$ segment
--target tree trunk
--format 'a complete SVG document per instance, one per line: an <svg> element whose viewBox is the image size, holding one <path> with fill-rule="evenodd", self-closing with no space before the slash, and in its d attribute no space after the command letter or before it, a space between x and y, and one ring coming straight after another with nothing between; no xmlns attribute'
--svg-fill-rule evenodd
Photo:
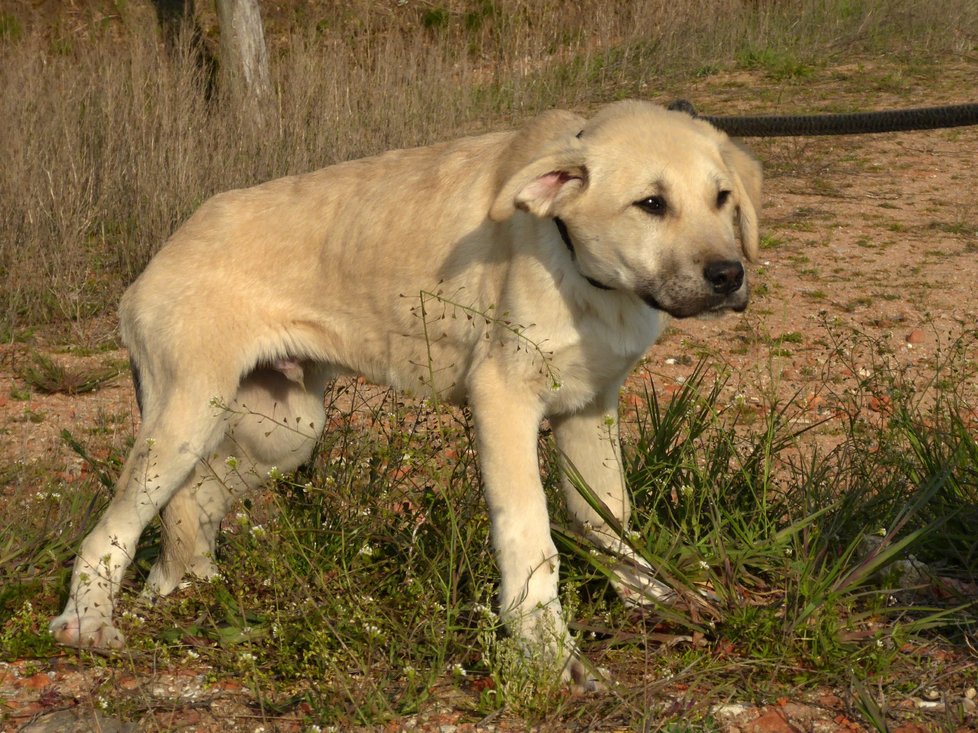
<svg viewBox="0 0 978 733"><path fill-rule="evenodd" d="M247 110L251 110L251 116L257 127L264 128L270 123L272 96L267 53L263 32L263 26L257 0L217 0L217 4L222 53L221 63L223 76L234 98Z"/></svg>

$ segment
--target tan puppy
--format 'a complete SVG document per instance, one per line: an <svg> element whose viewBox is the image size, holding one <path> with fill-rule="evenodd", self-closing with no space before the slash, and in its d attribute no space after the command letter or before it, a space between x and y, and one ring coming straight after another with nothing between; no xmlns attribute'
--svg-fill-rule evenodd
<svg viewBox="0 0 978 733"><path fill-rule="evenodd" d="M109 508L79 549L65 611L50 624L59 643L117 649L125 641L112 622L114 601L142 530L158 511L163 511L163 555L150 574L148 591L165 595L187 574L212 575L215 534L234 497L263 483L272 466L287 472L309 459L324 424L323 389L336 374L359 373L374 381L471 405L501 581L500 611L512 631L578 681L586 676L567 633L557 594L558 562L538 467L537 438L541 418L549 417L560 452L625 526L630 506L622 475L616 418L619 387L662 329L665 314L682 317L745 307L749 296L742 259L756 256L761 172L757 163L709 124L641 101L607 105L588 121L567 112L544 113L519 131L485 135L419 149L401 150L212 197L177 231L122 298L120 330L130 351L142 410L142 425ZM570 514L595 541L617 553L620 539L564 479ZM668 593L640 564L622 562L619 587L625 596Z"/></svg>

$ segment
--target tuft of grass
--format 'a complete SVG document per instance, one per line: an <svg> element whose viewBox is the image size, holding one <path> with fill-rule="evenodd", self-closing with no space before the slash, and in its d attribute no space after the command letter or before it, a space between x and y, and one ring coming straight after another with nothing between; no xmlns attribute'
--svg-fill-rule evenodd
<svg viewBox="0 0 978 733"><path fill-rule="evenodd" d="M71 370L58 363L50 357L34 350L27 364L21 365L17 371L17 376L33 389L47 394L60 393L75 395L95 391L118 376L122 371L121 366L111 365L85 369Z"/></svg>
<svg viewBox="0 0 978 733"><path fill-rule="evenodd" d="M791 53L774 49L769 47L763 48L748 48L741 51L737 56L738 63L746 69L759 69L764 71L768 77L776 81L801 80L811 77L814 72L814 67L801 61Z"/></svg>
<svg viewBox="0 0 978 733"><path fill-rule="evenodd" d="M887 394L891 404L900 403L888 421L869 428L858 405L849 405L849 428L842 443L826 453L800 447L811 425L796 427L794 402L768 405L760 421L743 421L744 413L721 400L728 375L712 372L701 363L670 402L662 404L653 390L635 416L636 438L629 455L628 472L637 505L631 533L621 535L685 601L677 607L663 607L651 598L654 615L754 661L736 669L749 686L768 677L770 668L791 669L790 684L832 684L853 675L856 682L885 673L899 665L898 650L904 640L939 629L953 636L973 627L974 599L967 594L978 578L976 546L964 527L974 521L978 442L962 421L962 407L943 386L938 401L925 409L902 376L883 371L863 389ZM575 553L605 576L611 564L594 558L585 545ZM564 544L580 543L582 539L565 535ZM585 486L584 497L598 502Z"/></svg>

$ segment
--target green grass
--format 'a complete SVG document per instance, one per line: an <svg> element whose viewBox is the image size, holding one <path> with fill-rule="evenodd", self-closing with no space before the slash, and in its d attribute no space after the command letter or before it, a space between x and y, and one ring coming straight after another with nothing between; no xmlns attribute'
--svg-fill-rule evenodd
<svg viewBox="0 0 978 733"><path fill-rule="evenodd" d="M18 368L18 377L31 388L46 393L63 393L69 395L76 395L94 391L120 375L123 370L121 366L111 365L72 370L58 363L50 357L34 350L28 362Z"/></svg>
<svg viewBox="0 0 978 733"><path fill-rule="evenodd" d="M504 710L529 724L580 718L644 724L648 699L667 695L660 679L692 690L699 703L670 720L710 727L711 707L730 698L761 703L821 686L848 690L867 723L873 719L865 691L879 685L899 700L904 678L958 672L916 669L905 648L960 643L974 631L974 598L961 590L978 583L978 543L974 535L978 497L978 443L957 387L976 376L967 355L978 339L972 331L948 346L928 385L880 360L858 387L833 397L842 431L828 448L812 448L799 401L746 404L728 396L731 375L699 363L680 391L667 402L654 390L625 418L627 471L636 506L627 541L683 599L636 617L619 603L606 582L611 559L597 554L557 516L555 531L564 556L562 594L590 660L615 672L617 692L570 702L563 689L527 672L526 662L502 632L493 608L494 571L468 425L464 417L347 384L336 389L329 410L333 425L312 464L237 508L219 545L220 579L199 583L150 608L133 593L158 552L158 530L147 530L118 617L131 649L112 663L140 667L149 659L208 667L213 679L239 679L250 688L263 715L302 708L317 725L371 725L423 711L447 695L466 720L477 720ZM124 443L95 460L80 439L64 434L91 471L72 488L35 473L4 477L11 487L45 486L41 494L22 494L28 508L6 513L0 529L0 601L4 658L44 657L53 651L43 625L61 604L72 550L100 512L120 465ZM856 335L837 332L836 364L880 348ZM556 507L554 448L544 437L549 492Z"/></svg>

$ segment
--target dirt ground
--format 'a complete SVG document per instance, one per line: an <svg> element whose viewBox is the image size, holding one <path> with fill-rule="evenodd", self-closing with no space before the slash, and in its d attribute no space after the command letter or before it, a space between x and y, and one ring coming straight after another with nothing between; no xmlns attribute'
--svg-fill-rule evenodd
<svg viewBox="0 0 978 733"><path fill-rule="evenodd" d="M872 349L855 351L852 361L838 358L834 349L840 334L858 332L888 352L886 359L926 382L955 340L964 337L966 355L975 363L978 319L978 128L832 138L747 141L766 165L767 177L762 226L765 247L752 273L756 296L748 313L716 320L675 322L629 383L626 410L651 380L666 395L687 379L700 355L726 362L732 370L726 398L760 404L774 394L800 400L799 421L828 419L825 436L831 435L832 401L876 367ZM256 715L240 685L205 685L207 669L146 669L136 673L84 666L70 653L56 659L0 664L0 717L4 730L129 730L116 719L95 719L97 692L106 683L150 700L139 729L234 730L300 730L295 718L269 719ZM123 351L111 350L80 357L40 329L29 344L0 344L0 464L54 460L69 482L83 467L59 436L64 428L79 436L96 423L124 438L139 421L127 373L91 394L72 396L31 391L17 375L34 347L74 369L126 361ZM835 105L886 108L973 101L978 60L931 73L860 87L866 68L857 64L822 71L803 90L809 102L795 101L797 108L833 109ZM729 706L720 718L729 731L854 731L864 729L849 717L836 694L824 690L807 699L768 706ZM766 85L754 72L700 81L686 92L705 112L727 114L756 108L745 88ZM419 719L403 720L389 730L510 730L505 720L490 720L480 727L462 722L448 705ZM107 319L86 325L76 336L95 343L111 339L113 323ZM978 383L965 384L974 407ZM910 724L896 730L908 733L928 728Z"/></svg>

